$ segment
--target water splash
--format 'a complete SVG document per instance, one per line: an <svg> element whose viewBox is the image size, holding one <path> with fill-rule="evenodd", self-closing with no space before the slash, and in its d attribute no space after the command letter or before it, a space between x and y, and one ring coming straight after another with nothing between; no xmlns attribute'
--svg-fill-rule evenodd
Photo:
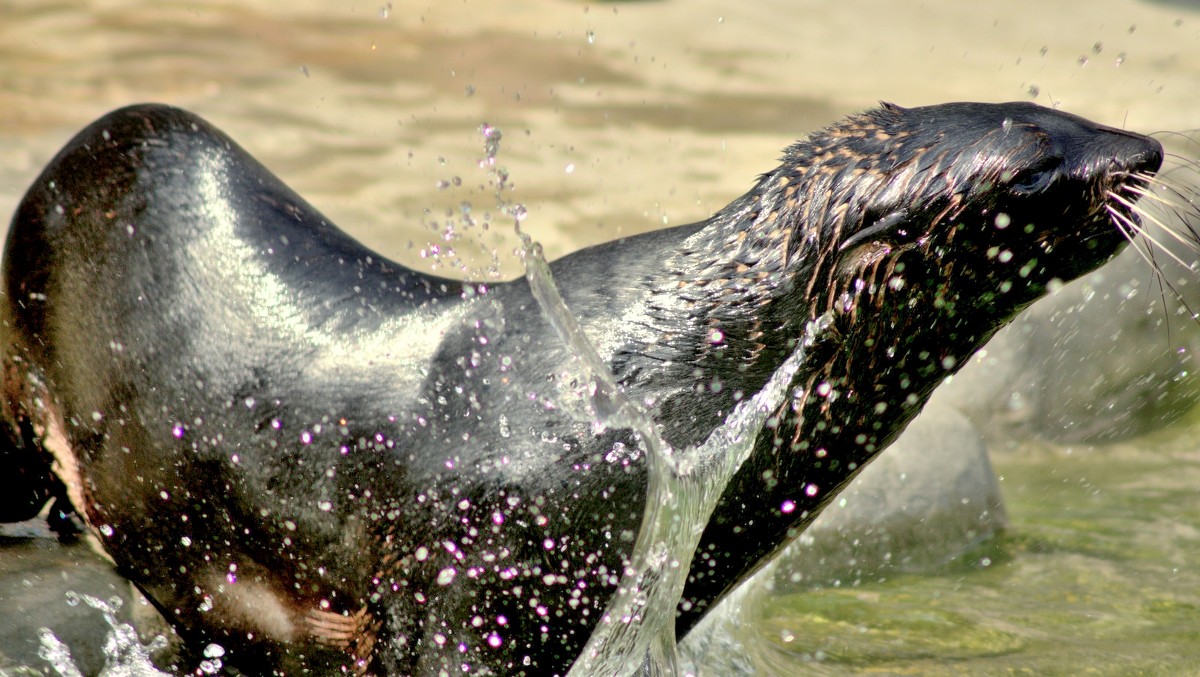
<svg viewBox="0 0 1200 677"><path fill-rule="evenodd" d="M148 645L141 644L134 626L118 621L117 614L122 606L122 599L114 597L106 601L89 595L72 592L66 592L67 605L76 606L81 602L100 613L110 629L102 647L106 663L99 673L99 677L171 677L169 673L162 672L151 662L151 655L165 648L168 640L162 636L155 637ZM49 628L44 627L39 630L39 646L38 654L61 677L83 677L83 673L75 663L68 646L57 637ZM216 671L206 672L200 674L216 674ZM219 670L220 664L218 660L215 670Z"/></svg>
<svg viewBox="0 0 1200 677"><path fill-rule="evenodd" d="M831 325L830 317L825 315L807 325L803 339L760 392L738 404L722 426L716 429L703 444L677 452L664 442L653 427L635 429L647 447L650 464L648 495L638 539L618 590L569 675L575 677L590 675L627 675L637 672L648 675L673 675L678 673L675 630L675 611L682 594L695 550L721 494L753 449L757 436L771 412L776 411L788 397L799 396L789 388L811 345Z"/></svg>
<svg viewBox="0 0 1200 677"><path fill-rule="evenodd" d="M675 675L678 671L674 613L682 594L695 550L721 494L753 449L757 435L770 415L789 397L800 396L790 388L810 346L832 323L828 314L808 324L802 340L759 393L739 403L725 421L703 444L675 451L660 435L649 412L626 396L562 299L540 245L520 228L529 213L522 205L510 203L504 194L509 176L496 163L501 136L499 128L483 125L486 157L479 165L493 175L499 212L510 217L521 242L520 254L531 290L544 315L574 357L577 380L585 385L587 411L594 429L627 428L633 431L648 457L648 490L642 525L617 591L568 677L588 677L594 675Z"/></svg>

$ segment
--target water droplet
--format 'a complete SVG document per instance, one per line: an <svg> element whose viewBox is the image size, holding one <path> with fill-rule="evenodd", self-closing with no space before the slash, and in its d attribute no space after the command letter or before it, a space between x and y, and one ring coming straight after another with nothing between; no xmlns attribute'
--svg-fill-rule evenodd
<svg viewBox="0 0 1200 677"><path fill-rule="evenodd" d="M322 500L317 502L318 509L324 512L330 512L333 506L331 502L326 500Z"/></svg>
<svg viewBox="0 0 1200 677"><path fill-rule="evenodd" d="M588 44L594 44L596 37L594 31L588 30L586 34L586 39Z"/></svg>
<svg viewBox="0 0 1200 677"><path fill-rule="evenodd" d="M454 580L458 572L452 567L448 567L441 570L438 574L436 581L438 585L445 586L450 585Z"/></svg>

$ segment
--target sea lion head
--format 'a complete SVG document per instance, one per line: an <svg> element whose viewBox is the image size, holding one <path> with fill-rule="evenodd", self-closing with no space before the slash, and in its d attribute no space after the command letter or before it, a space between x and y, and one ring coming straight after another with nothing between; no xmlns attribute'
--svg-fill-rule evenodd
<svg viewBox="0 0 1200 677"><path fill-rule="evenodd" d="M842 330L877 339L894 334L931 337L947 363L957 363L1021 309L1045 293L1048 285L1077 278L1111 258L1140 226L1134 203L1163 161L1163 147L1153 139L1030 103L987 104L956 103L917 108L888 105L850 118L789 149L782 177L804 189L791 198L804 213L805 237L791 239L797 256L812 262L805 283L811 297L824 297L809 312L829 310L842 317ZM819 222L821 232L805 230Z"/></svg>
<svg viewBox="0 0 1200 677"><path fill-rule="evenodd" d="M884 106L843 120L790 146L779 167L763 176L753 190L714 216L717 238L700 232L707 267L695 274L680 265L679 294L686 294L686 317L696 328L669 357L682 364L675 380L691 379L691 389L658 407L666 431L685 441L702 439L735 404L739 393L756 392L801 340L806 349L787 401L773 412L752 453L724 493L697 551L702 574L689 581L680 626L685 627L803 528L853 475L891 442L916 415L935 389L1009 320L1058 281L1069 281L1109 260L1139 227L1134 204L1160 167L1164 152L1157 141L1029 103L953 103L921 108Z"/></svg>
<svg viewBox="0 0 1200 677"><path fill-rule="evenodd" d="M1155 140L1029 103L989 104L957 103L920 108L883 107L850 118L789 149L784 178L803 188L775 200L795 199L795 209L805 212L795 256L809 267L794 278L790 295L810 304L792 311L807 317L833 313L838 356L810 380L809 388L821 385L861 404L819 405L831 424L864 431L864 455L881 449L920 407L938 383L954 372L1004 324L1053 286L1093 270L1113 256L1140 229L1135 203L1164 160L1162 146Z"/></svg>
<svg viewBox="0 0 1200 677"><path fill-rule="evenodd" d="M690 381L697 392L714 372L747 392L760 386L792 348L804 322L832 314L831 351L809 361L823 366L812 382L834 384L827 392L856 392L876 399L911 393L906 411L914 412L941 379L961 366L991 335L1056 282L1074 279L1112 257L1140 226L1134 203L1162 164L1163 148L1153 139L1030 103L954 103L914 108L885 104L822 129L786 149L781 166L762 176L752 190L713 216L690 249L666 264L678 281L661 295L685 298L685 305L664 301L661 324L673 332L633 351L667 357L676 367L674 381ZM668 416L683 442L701 440L713 422L692 404ZM731 401L719 401L710 409L727 412Z"/></svg>

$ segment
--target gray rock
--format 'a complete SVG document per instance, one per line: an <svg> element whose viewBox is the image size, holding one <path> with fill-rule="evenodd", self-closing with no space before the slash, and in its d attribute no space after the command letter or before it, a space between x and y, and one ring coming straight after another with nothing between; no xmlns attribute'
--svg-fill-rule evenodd
<svg viewBox="0 0 1200 677"><path fill-rule="evenodd" d="M27 523L22 526L6 525L5 534L24 534L24 537L0 536L0 590L4 613L0 613L0 672L17 670L18 666L39 670L38 674L52 674L46 661L39 657L41 630L46 628L69 647L76 666L86 675L98 674L106 662L102 647L111 628L97 611L82 603L73 595L88 595L102 600L121 599L118 619L129 622L131 585L115 573L111 565L82 543L65 545L38 533L35 525Z"/></svg>

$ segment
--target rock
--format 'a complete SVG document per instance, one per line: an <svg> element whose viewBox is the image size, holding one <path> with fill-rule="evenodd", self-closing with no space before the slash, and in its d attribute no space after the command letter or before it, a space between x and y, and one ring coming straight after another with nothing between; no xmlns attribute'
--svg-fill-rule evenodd
<svg viewBox="0 0 1200 677"><path fill-rule="evenodd" d="M5 536L0 537L0 594L4 599L4 613L0 615L0 637L5 638L0 648L0 672L22 666L49 669L49 664L39 656L41 630L47 628L70 649L76 666L86 675L98 674L105 664L104 641L111 629L100 613L80 601L76 595L88 595L103 600L120 599L122 607L117 618L129 622L131 585L115 573L110 563L95 554L82 542L66 545L45 534L39 534L37 526L30 523L5 526Z"/></svg>

